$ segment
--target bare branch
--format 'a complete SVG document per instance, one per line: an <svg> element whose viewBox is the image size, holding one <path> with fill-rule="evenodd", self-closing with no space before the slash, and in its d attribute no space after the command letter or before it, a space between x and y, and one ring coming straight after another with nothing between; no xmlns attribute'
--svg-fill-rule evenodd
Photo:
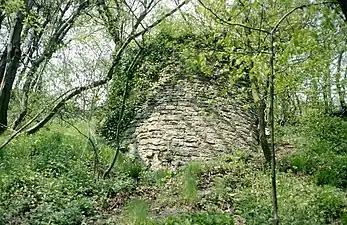
<svg viewBox="0 0 347 225"><path fill-rule="evenodd" d="M71 123L63 118L62 114L60 118L60 119L64 121L66 123L72 127L80 134L88 140L88 141L91 145L93 149L94 155L94 163L93 167L94 175L96 175L98 176L97 172L99 161L98 151L97 147L94 142L91 138L91 137L85 134L78 128L72 123Z"/></svg>
<svg viewBox="0 0 347 225"><path fill-rule="evenodd" d="M144 34L159 24L168 17L172 15L181 8L189 2L192 0L187 0L183 2L175 8L173 9L169 12L165 14L159 19L152 24L150 25L145 29L133 35L133 38L135 38L139 36Z"/></svg>
<svg viewBox="0 0 347 225"><path fill-rule="evenodd" d="M239 23L232 23L226 20L225 20L216 14L213 10L209 8L200 0L198 0L201 5L207 10L215 17L222 22L228 25L233 26L237 26L245 28L252 30L257 31L268 34L269 33L271 33L268 31L260 28L256 28L252 27Z"/></svg>
<svg viewBox="0 0 347 225"><path fill-rule="evenodd" d="M292 9L282 16L274 26L270 33L274 34L277 30L279 26L283 21L285 19L291 14L297 10L300 9L308 8L309 7L321 5L325 5L338 4L337 2L328 1L330 2L324 2L308 4L303 5L296 7Z"/></svg>

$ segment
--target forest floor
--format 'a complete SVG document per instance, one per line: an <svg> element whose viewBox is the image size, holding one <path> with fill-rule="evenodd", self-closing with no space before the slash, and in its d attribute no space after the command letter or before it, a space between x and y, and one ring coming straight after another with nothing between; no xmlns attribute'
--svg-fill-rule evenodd
<svg viewBox="0 0 347 225"><path fill-rule="evenodd" d="M203 163L193 162L178 170L147 170L135 161L124 156L120 157L109 179L95 179L93 172L93 153L85 138L77 136L72 130L53 127L33 136L17 138L0 154L0 224L130 224L138 225L209 224L271 224L272 215L271 186L270 170L265 166L261 152L237 150L231 155ZM277 177L280 224L347 224L347 206L346 189L342 186L318 183L315 174L306 173L298 169L302 162L296 163L301 152L291 139L282 138L278 145L278 169ZM100 158L99 170L101 174L112 157L113 150L99 140Z"/></svg>

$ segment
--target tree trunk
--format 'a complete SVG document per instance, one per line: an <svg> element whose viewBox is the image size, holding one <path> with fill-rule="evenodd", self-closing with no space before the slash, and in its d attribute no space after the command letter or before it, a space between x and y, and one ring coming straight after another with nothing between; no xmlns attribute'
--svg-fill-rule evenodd
<svg viewBox="0 0 347 225"><path fill-rule="evenodd" d="M6 16L3 8L1 7L3 9L0 9L0 29L2 24L2 23ZM3 6L5 2L4 0L0 0L0 6Z"/></svg>
<svg viewBox="0 0 347 225"><path fill-rule="evenodd" d="M344 92L342 88L341 81L341 63L343 55L344 52L340 52L339 55L337 63L337 72L335 74L335 81L338 97L340 105L341 112L342 111L344 111L347 107L346 108L345 96Z"/></svg>
<svg viewBox="0 0 347 225"><path fill-rule="evenodd" d="M106 84L113 78L114 73L117 68L125 50L131 42L139 36L143 35L156 26L173 14L187 3L189 2L189 0L183 2L175 8L170 11L154 22L141 31L136 33L136 29L144 18L137 18L137 22L134 26L129 36L120 46L115 55L111 66L107 73L106 78L101 80L92 82L91 84L75 88L69 91L52 109L44 118L32 127L28 128L24 133L31 134L36 132L40 129L52 119L58 111L65 103L67 101L78 95L84 91ZM146 15L144 13L143 17Z"/></svg>
<svg viewBox="0 0 347 225"><path fill-rule="evenodd" d="M328 68L327 71L324 72L323 77L323 91L324 101L325 111L327 114L330 110L331 112L331 104L332 100L331 91L331 81L330 72Z"/></svg>
<svg viewBox="0 0 347 225"><path fill-rule="evenodd" d="M117 148L111 163L103 175L103 179L107 178L115 165L116 162L119 154L121 141L120 140L120 128L122 123L127 99L128 99L128 95L130 87L130 83L133 78L133 73L132 71L135 66L137 63L139 57L142 52L142 48L137 54L128 68L126 75L126 83L123 92L121 109L119 115L117 123L116 132L116 144Z"/></svg>
<svg viewBox="0 0 347 225"><path fill-rule="evenodd" d="M15 130L19 128L24 119L27 114L28 110L28 104L31 87L33 87L35 83L35 75L38 69L42 63L46 61L51 59L52 55L59 49L59 44L63 42L63 40L68 32L72 27L75 21L81 14L82 10L86 8L89 4L81 4L77 10L74 13L72 17L61 22L48 42L49 44L45 47L44 51L41 55L31 62L32 65L27 74L25 82L22 89L23 95L21 102L21 110L13 123L12 128ZM38 49L39 42L43 35L43 30L51 20L47 19L42 23L42 30L39 32L34 31L32 45L32 51L29 52L29 61L32 56L32 53ZM65 10L62 15L66 12ZM69 8L67 6L66 10Z"/></svg>
<svg viewBox="0 0 347 225"><path fill-rule="evenodd" d="M21 51L20 47L21 43L21 34L23 27L23 22L24 16L22 12L19 12L16 17L14 25L11 30L9 40L7 46L7 51L6 64L3 78L1 82L0 91L0 133L2 133L6 130L7 126L7 116L9 103L13 84L19 64L21 57Z"/></svg>
<svg viewBox="0 0 347 225"><path fill-rule="evenodd" d="M276 156L275 151L274 122L274 101L275 93L274 89L275 85L274 77L275 79L274 64L275 57L274 44L274 32L276 31L275 29L271 32L270 37L270 53L271 51L270 58L270 80L269 78L270 86L270 93L269 114L270 132L271 154L271 162L272 160L271 167L272 188L273 212L273 217L274 215L273 223L274 225L278 225L279 223L278 210L278 206L276 182Z"/></svg>
<svg viewBox="0 0 347 225"><path fill-rule="evenodd" d="M259 88L257 84L257 80L252 76L250 77L252 96L253 96L253 100L256 106L257 115L258 123L258 135L260 145L263 152L264 157L267 163L271 163L271 154L269 144L267 139L265 130L266 126L265 114L266 104L264 98L262 98L260 93L259 92Z"/></svg>
<svg viewBox="0 0 347 225"><path fill-rule="evenodd" d="M312 83L312 91L308 97L309 100L313 107L317 108L318 106L319 108L319 97L318 99L319 94L317 80L316 81L314 77L311 81Z"/></svg>
<svg viewBox="0 0 347 225"><path fill-rule="evenodd" d="M4 75L6 67L7 50L7 48L5 48L0 60L0 82L2 82Z"/></svg>
<svg viewBox="0 0 347 225"><path fill-rule="evenodd" d="M266 162L270 162L271 160L271 153L268 141L266 135L266 130L265 111L266 105L264 100L260 100L260 101L257 106L258 117L259 125L259 139L260 143Z"/></svg>
<svg viewBox="0 0 347 225"><path fill-rule="evenodd" d="M0 11L0 29L2 24L2 23L5 18L5 13Z"/></svg>
<svg viewBox="0 0 347 225"><path fill-rule="evenodd" d="M21 110L20 112L13 123L12 128L13 129L15 130L19 128L22 122L27 114L28 108L28 103L30 91L33 83L35 78L35 75L41 63L41 61L40 60L37 64L36 61L35 61L32 67L29 71L26 77L26 79L22 89L23 95L21 102ZM51 57L53 53L52 52L49 56L50 59Z"/></svg>
<svg viewBox="0 0 347 225"><path fill-rule="evenodd" d="M294 93L294 102L296 102L297 108L299 112L299 116L302 116L302 108L300 100L297 94L298 93Z"/></svg>

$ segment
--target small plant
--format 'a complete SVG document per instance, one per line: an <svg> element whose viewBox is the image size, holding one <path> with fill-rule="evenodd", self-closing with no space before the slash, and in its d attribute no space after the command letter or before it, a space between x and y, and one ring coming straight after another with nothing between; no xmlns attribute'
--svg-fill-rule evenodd
<svg viewBox="0 0 347 225"><path fill-rule="evenodd" d="M117 161L118 165L116 163L116 171L129 177L137 180L140 179L141 173L143 172L144 168L143 164L139 161L137 159L131 158L128 157L121 154L120 154Z"/></svg>
<svg viewBox="0 0 347 225"><path fill-rule="evenodd" d="M157 185L163 185L167 179L171 178L173 176L173 172L168 169L161 169L154 171L148 170L150 171L143 171L143 173L141 175L141 182L145 185L150 185L148 186Z"/></svg>
<svg viewBox="0 0 347 225"><path fill-rule="evenodd" d="M148 205L146 201L139 199L133 199L135 200L130 200L126 205L124 214L123 218L124 222L124 224L131 225L146 225L148 221Z"/></svg>
<svg viewBox="0 0 347 225"><path fill-rule="evenodd" d="M187 202L194 202L197 198L197 180L202 170L202 165L197 163L189 163L185 168L183 172L182 181L182 189L181 191L183 200Z"/></svg>

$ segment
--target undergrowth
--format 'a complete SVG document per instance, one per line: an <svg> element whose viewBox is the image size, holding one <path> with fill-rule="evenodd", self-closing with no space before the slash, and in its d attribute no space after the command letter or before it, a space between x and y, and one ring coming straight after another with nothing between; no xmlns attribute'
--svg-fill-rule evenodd
<svg viewBox="0 0 347 225"><path fill-rule="evenodd" d="M287 156L280 162L282 171L292 170L295 173L309 175L316 184L321 185L331 185L340 188L347 189L347 121L344 119L336 117L331 117L320 114L314 114L309 117L305 117L299 126L282 129L282 135L291 138L291 141L295 143L298 150L293 154Z"/></svg>
<svg viewBox="0 0 347 225"><path fill-rule="evenodd" d="M97 179L93 172L93 152L86 139L62 127L57 126L44 130L33 136L23 136L13 141L0 155L0 224L126 224L143 225L230 224L270 224L272 216L271 191L269 172L261 167L256 159L256 153L237 151L230 156L203 163L194 162L176 171L165 169L154 171L148 170L140 163L124 155L119 158L110 178L105 180ZM287 169L278 173L278 199L281 224L347 224L346 203L346 193L340 189L346 180L343 174L345 156L342 149L328 151L330 158L321 158L327 154L324 150L315 151L306 144L306 148L302 148L294 154L283 159L282 166L287 164ZM99 172L103 171L112 158L113 150L100 140L97 145L100 153Z"/></svg>

